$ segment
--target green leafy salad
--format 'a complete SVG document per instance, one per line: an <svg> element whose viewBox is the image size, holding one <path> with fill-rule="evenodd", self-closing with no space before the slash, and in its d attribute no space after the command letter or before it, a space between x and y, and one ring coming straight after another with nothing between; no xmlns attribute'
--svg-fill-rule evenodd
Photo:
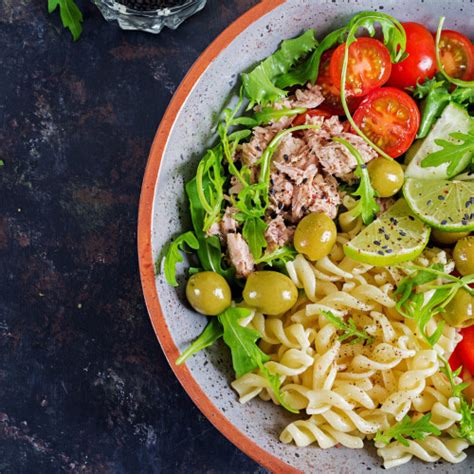
<svg viewBox="0 0 474 474"><path fill-rule="evenodd" d="M416 22L403 23L384 13L359 12L344 26L322 36L311 28L295 38L283 40L278 50L243 74L232 107L224 110L216 127L216 144L205 152L192 179L185 185L192 227L170 242L156 268L171 286L178 286L185 279L188 305L210 319L203 332L178 358L177 365L221 339L230 350L236 379L232 384L242 403L260 395L300 417L282 431L280 441L305 446L361 448L365 439L373 440L386 468L398 466L415 456L425 461L461 462L466 456L465 450L474 440L471 376L474 372L474 220L474 46L463 33L443 28L443 17L435 34ZM183 274L186 253L188 270Z"/></svg>

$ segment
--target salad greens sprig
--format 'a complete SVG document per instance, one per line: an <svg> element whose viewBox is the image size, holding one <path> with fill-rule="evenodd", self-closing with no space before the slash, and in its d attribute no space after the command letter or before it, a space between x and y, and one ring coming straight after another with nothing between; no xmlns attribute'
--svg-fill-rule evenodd
<svg viewBox="0 0 474 474"><path fill-rule="evenodd" d="M343 319L336 316L330 311L320 311L326 319L338 329L343 331L343 334L338 338L341 342L351 338L350 344L355 344L363 342L367 342L367 344L371 344L373 342L373 338L365 331L361 329L358 329L353 319L349 318L346 323Z"/></svg>
<svg viewBox="0 0 474 474"><path fill-rule="evenodd" d="M469 275L461 278L445 273L444 268L442 264L435 264L429 267L423 267L416 265L410 264L399 266L403 269L413 270L412 274L402 279L394 293L398 300L396 304L397 310L405 317L416 320L420 332L427 342L432 346L438 341L441 336L445 322L443 321L439 324L433 334L428 335L426 331L426 326L432 317L443 312L448 304L460 289L463 288L471 294L474 294L474 290L468 286L474 281L474 275ZM428 283L440 278L448 283L428 285ZM418 288L423 285L423 291L419 292Z"/></svg>
<svg viewBox="0 0 474 474"><path fill-rule="evenodd" d="M196 237L192 231L189 231L180 235L170 244L163 263L164 267L164 273L167 283L172 286L177 287L178 285L176 278L176 265L184 261L183 257L180 251L184 251L186 246L194 250L199 249L199 243Z"/></svg>
<svg viewBox="0 0 474 474"><path fill-rule="evenodd" d="M467 81L456 78L449 76L444 67L441 61L439 44L440 43L443 27L445 20L445 16L440 17L440 18L437 30L435 43L436 45L436 57L437 65L438 69L447 81L457 86L462 88L467 87L474 87L474 81Z"/></svg>
<svg viewBox="0 0 474 474"><path fill-rule="evenodd" d="M474 129L466 133L454 132L449 135L457 141L455 142L436 138L435 143L442 148L441 149L430 154L421 161L421 167L425 167L438 166L444 163L449 163L447 169L447 177L451 178L459 174L469 166L469 160L465 160L464 158L467 154L471 154L471 162L473 161L474 151Z"/></svg>
<svg viewBox="0 0 474 474"><path fill-rule="evenodd" d="M275 81L277 77L288 72L301 58L316 47L318 43L316 39L314 30L310 29L297 38L283 41L280 47L276 52L265 59L251 71L242 75L242 80L246 96L250 99L249 110L256 104L265 105L274 102L288 94L285 90L275 85Z"/></svg>
<svg viewBox="0 0 474 474"><path fill-rule="evenodd" d="M440 370L445 374L450 383L453 397L459 397L460 403L459 412L463 418L458 422L459 428L454 436L466 439L471 445L474 444L474 400L470 405L464 396L463 390L469 386L471 382L466 382L456 383L456 379L460 374L462 370L462 366L454 371L451 368L448 361L440 356L439 357L442 363Z"/></svg>
<svg viewBox="0 0 474 474"><path fill-rule="evenodd" d="M416 440L424 440L428 435L432 434L436 436L440 435L441 431L434 425L430 423L431 417L431 413L427 413L415 422L409 416L405 416L399 423L382 432L378 431L375 436L375 442L387 445L394 439L407 447L409 446L409 438Z"/></svg>
<svg viewBox="0 0 474 474"><path fill-rule="evenodd" d="M451 84L446 81L444 77L439 74L431 79L426 79L422 84L418 84L413 90L414 97L418 99L423 99L421 107L421 115L420 126L417 134L417 138L425 138L449 102L451 102L464 106L474 103L474 87L457 88L451 92L449 91Z"/></svg>
<svg viewBox="0 0 474 474"><path fill-rule="evenodd" d="M376 193L371 184L369 174L366 166L358 150L348 141L340 137L335 137L333 140L344 145L354 157L358 163L354 174L360 179L359 185L357 189L352 195L360 198L354 208L348 212L355 218L361 216L362 220L366 225L371 223L373 220L375 215L380 209L375 199Z"/></svg>
<svg viewBox="0 0 474 474"><path fill-rule="evenodd" d="M233 367L237 377L240 377L254 370L259 369L261 374L266 378L270 387L279 403L286 409L293 413L298 413L298 411L289 406L285 401L280 389L281 385L280 377L276 374L271 373L269 369L263 365L271 359L258 347L257 342L261 337L257 330L240 325L240 321L251 315L251 310L246 308L230 307L222 313L217 316L212 318L202 333L181 355L176 361L177 366L184 363L187 359L204 348L208 347L222 337L225 343L231 351Z"/></svg>
<svg viewBox="0 0 474 474"><path fill-rule="evenodd" d="M60 15L63 26L70 31L74 41L78 40L82 32L82 28L83 16L81 11L78 7L74 0L48 0L48 11L51 15L59 6Z"/></svg>

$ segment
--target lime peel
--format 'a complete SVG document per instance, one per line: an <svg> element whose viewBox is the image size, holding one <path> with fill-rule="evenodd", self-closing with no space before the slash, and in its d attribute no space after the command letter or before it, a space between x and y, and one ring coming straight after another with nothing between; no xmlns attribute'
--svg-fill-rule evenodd
<svg viewBox="0 0 474 474"><path fill-rule="evenodd" d="M474 230L474 182L457 180L426 180L414 178L407 178L403 188L403 193L408 204L415 215L420 219L434 228L447 232L468 232Z"/></svg>
<svg viewBox="0 0 474 474"><path fill-rule="evenodd" d="M428 242L430 234L430 228L414 216L404 198L398 201L377 219L363 230L349 242L344 245L344 251L347 256L355 260L372 265L379 266L393 265L414 259L422 252Z"/></svg>

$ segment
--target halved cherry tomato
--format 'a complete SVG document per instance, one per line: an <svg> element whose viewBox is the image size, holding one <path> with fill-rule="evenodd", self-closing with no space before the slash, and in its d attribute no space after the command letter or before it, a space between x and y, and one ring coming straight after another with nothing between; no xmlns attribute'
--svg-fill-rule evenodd
<svg viewBox="0 0 474 474"><path fill-rule="evenodd" d="M368 137L373 142L393 158L400 156L409 148L415 138L420 122L420 113L416 104L410 96L401 90L389 87L375 89L364 99L354 114L353 119L358 126Z"/></svg>
<svg viewBox="0 0 474 474"><path fill-rule="evenodd" d="M457 345L455 349L451 355L449 359L449 364L452 370L453 371L457 370L459 367L463 365L463 362L460 354L459 345Z"/></svg>
<svg viewBox="0 0 474 474"><path fill-rule="evenodd" d="M367 94L372 90L385 84L390 76L392 66L389 50L379 41L372 38L363 37L358 39L349 46L349 54L346 81L346 87L347 93L353 96L363 96ZM345 42L336 48L331 58L329 69L333 83L340 89L340 85L343 62L345 51Z"/></svg>
<svg viewBox="0 0 474 474"><path fill-rule="evenodd" d="M449 76L463 80L470 80L474 79L474 47L469 39L465 36L458 32L450 30L443 30L441 36L439 45L440 57L441 62L446 72Z"/></svg>
<svg viewBox="0 0 474 474"><path fill-rule="evenodd" d="M431 33L422 25L415 22L402 23L405 30L407 38L406 51L408 57L402 61L392 65L392 72L387 85L400 88L416 86L417 82L423 83L426 78L432 78L437 70L436 66L435 43Z"/></svg>
<svg viewBox="0 0 474 474"><path fill-rule="evenodd" d="M327 111L332 115L343 115L344 111L340 99L340 93L339 88L334 85L329 73L329 67L331 56L335 49L332 49L325 52L322 56L317 80L317 84L321 87L321 91L325 99L324 101L318 109ZM360 102L360 98L348 96L346 99L351 114L356 109Z"/></svg>
<svg viewBox="0 0 474 474"><path fill-rule="evenodd" d="M461 334L463 337L462 341L456 346L456 351L461 359L463 367L469 370L470 374L474 374L474 326L470 326L461 330Z"/></svg>
<svg viewBox="0 0 474 474"><path fill-rule="evenodd" d="M331 117L333 114L325 110L315 109L309 109L304 113L296 116L292 123L292 126L296 126L303 125L306 123L306 118L309 114L310 117L317 116L321 116L327 118Z"/></svg>

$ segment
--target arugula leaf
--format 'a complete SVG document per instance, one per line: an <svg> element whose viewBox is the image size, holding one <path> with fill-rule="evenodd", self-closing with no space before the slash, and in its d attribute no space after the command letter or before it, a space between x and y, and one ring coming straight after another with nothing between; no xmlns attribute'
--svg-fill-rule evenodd
<svg viewBox="0 0 474 474"><path fill-rule="evenodd" d="M440 17L440 18L437 30L435 43L437 67L440 72L445 78L447 81L458 86L462 88L467 87L474 87L474 81L466 81L456 78L450 77L445 70L443 65L441 61L439 43L440 45L441 36L445 18L444 16Z"/></svg>
<svg viewBox="0 0 474 474"><path fill-rule="evenodd" d="M459 376L462 370L462 366L453 372L447 360L440 356L438 356L442 363L441 372L445 374L450 383L453 397L458 397L460 401L460 405L459 412L463 418L458 422L459 428L458 432L456 433L458 437L466 439L471 445L474 444L474 401L470 406L465 398L463 392L464 389L470 386L470 382L456 383L455 378Z"/></svg>
<svg viewBox="0 0 474 474"><path fill-rule="evenodd" d="M276 86L275 81L277 77L289 71L291 67L295 65L301 57L314 49L317 45L314 30L309 29L300 36L294 39L286 40L282 42L279 49L273 54L265 59L250 72L242 74L242 80L245 93L250 101L249 109L255 104L260 104L264 105L272 103L286 95L286 91Z"/></svg>
<svg viewBox="0 0 474 474"><path fill-rule="evenodd" d="M436 436L440 435L441 431L437 427L430 423L431 417L431 413L427 413L417 421L413 421L409 416L405 416L400 422L386 430L384 432L378 431L375 436L375 441L384 445L386 445L390 443L393 438L403 445L407 447L409 446L409 442L406 438L423 440L427 435L432 434Z"/></svg>
<svg viewBox="0 0 474 474"><path fill-rule="evenodd" d="M291 70L277 78L276 85L284 89L296 85L302 85L310 81L314 84L316 81L318 76L320 63L323 53L331 48L335 45L343 41L343 36L346 31L345 27L333 31L326 36L308 58Z"/></svg>
<svg viewBox="0 0 474 474"><path fill-rule="evenodd" d="M265 238L265 232L267 228L267 224L260 218L254 217L255 218L250 218L245 221L243 226L242 235L245 240L249 246L250 250L252 254L255 259L259 259L262 255L263 249L267 247L267 242Z"/></svg>
<svg viewBox="0 0 474 474"><path fill-rule="evenodd" d="M468 104L474 104L474 86L471 87L457 88L451 93L451 99L452 101L461 105Z"/></svg>
<svg viewBox="0 0 474 474"><path fill-rule="evenodd" d="M241 326L239 322L242 319L249 316L251 312L248 308L244 308L230 307L218 316L218 320L222 324L224 341L231 351L234 370L238 377L258 368L268 381L271 388L280 404L289 411L293 413L299 413L287 405L284 400L280 390L281 382L279 376L271 373L263 364L271 359L263 352L256 343L261 336L256 330L246 327Z"/></svg>
<svg viewBox="0 0 474 474"><path fill-rule="evenodd" d="M366 342L370 345L373 341L373 339L365 330L358 329L353 319L350 317L346 323L343 319L336 316L330 311L321 311L324 317L334 325L337 329L342 330L345 334L340 335L338 339L342 342L350 338L355 338L350 341L350 344L354 344Z"/></svg>
<svg viewBox="0 0 474 474"><path fill-rule="evenodd" d="M235 272L232 267L222 268L222 251L220 242L218 236L207 236L203 229L204 228L205 210L200 202L199 195L197 188L197 181L196 177L186 184L186 191L188 198L190 209L191 218L196 237L199 242L199 247L197 250L197 254L202 267L205 271L213 271L223 276L228 280L232 280ZM209 185L209 179L206 175L203 179L203 185L205 189Z"/></svg>
<svg viewBox="0 0 474 474"><path fill-rule="evenodd" d="M414 273L404 278L400 283L394 293L395 296L399 296L396 306L397 310L407 318L416 320L419 330L427 342L432 346L438 341L441 336L445 322L443 321L439 324L433 334L429 335L426 332L426 326L431 318L437 314L442 313L447 305L455 295L459 289L463 288L471 294L473 294L474 290L469 288L469 284L474 281L474 277L469 275L461 278L445 273L441 264L436 264L429 267L420 267L416 265L401 265L400 268L407 269L414 269ZM426 286L424 292L417 292L419 285L425 285L437 278L441 278L449 282L441 285L435 283L432 287Z"/></svg>
<svg viewBox="0 0 474 474"><path fill-rule="evenodd" d="M451 178L462 172L463 170L469 166L470 160L466 159L466 156L471 157L474 152L474 129L466 134L458 132L451 133L450 137L457 141L454 142L442 139L436 139L435 143L443 149L431 153L421 161L421 166L425 168L433 166L438 166L444 163L449 163L447 170L447 174L448 178Z"/></svg>
<svg viewBox="0 0 474 474"><path fill-rule="evenodd" d="M75 0L48 0L48 11L51 15L59 6L61 20L64 27L69 29L74 41L78 40L82 32L82 27L83 17L82 13L74 1Z"/></svg>
<svg viewBox="0 0 474 474"><path fill-rule="evenodd" d="M240 326L239 321L251 314L251 309L231 307L226 310L217 317L222 326L224 331L223 335L224 341L231 351L234 370L238 378L249 372L258 368L262 364L271 358L261 350L256 343L261 336L256 330L246 327Z"/></svg>
<svg viewBox="0 0 474 474"><path fill-rule="evenodd" d="M352 196L358 196L360 198L355 207L349 211L352 216L355 217L361 216L365 225L370 224L373 220L375 215L380 209L375 199L376 194L371 184L369 175L366 164L364 162L358 150L350 143L346 140L340 137L336 137L332 140L345 146L357 161L357 167L354 174L360 179L359 186Z"/></svg>
<svg viewBox="0 0 474 474"><path fill-rule="evenodd" d="M255 125L259 125L271 123L276 122L282 118L297 115L304 114L307 110L306 108L298 107L291 109L285 108L279 109L275 109L271 107L266 107L268 108L263 108L259 111L255 112Z"/></svg>
<svg viewBox="0 0 474 474"><path fill-rule="evenodd" d="M180 365L186 361L191 356L207 347L209 347L223 335L223 331L222 327L217 318L212 317L209 322L199 337L180 355L176 361L176 365Z"/></svg>
<svg viewBox="0 0 474 474"><path fill-rule="evenodd" d="M294 248L283 246L285 247L279 247L272 251L273 252L263 254L260 258L254 260L256 264L265 264L269 266L288 263L287 262L294 259L298 253Z"/></svg>
<svg viewBox="0 0 474 474"><path fill-rule="evenodd" d="M169 246L164 259L164 273L167 283L172 286L177 287L178 285L176 278L176 265L184 261L180 251L184 251L184 246L186 245L192 249L197 250L199 247L199 243L196 237L192 231L184 233L175 239Z"/></svg>

